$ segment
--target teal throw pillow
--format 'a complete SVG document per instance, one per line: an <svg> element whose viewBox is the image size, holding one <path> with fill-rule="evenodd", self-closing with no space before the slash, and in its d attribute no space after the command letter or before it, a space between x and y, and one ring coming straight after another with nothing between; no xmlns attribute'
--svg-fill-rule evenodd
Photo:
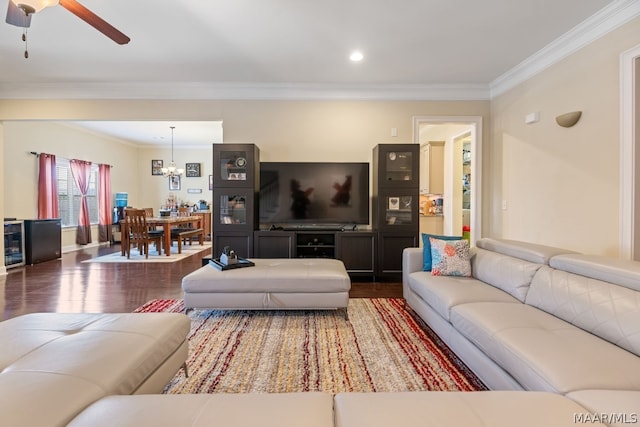
<svg viewBox="0 0 640 427"><path fill-rule="evenodd" d="M432 260L430 238L433 238L441 240L457 240L461 239L461 236L449 236L437 235L422 233L423 249L423 271L432 271Z"/></svg>

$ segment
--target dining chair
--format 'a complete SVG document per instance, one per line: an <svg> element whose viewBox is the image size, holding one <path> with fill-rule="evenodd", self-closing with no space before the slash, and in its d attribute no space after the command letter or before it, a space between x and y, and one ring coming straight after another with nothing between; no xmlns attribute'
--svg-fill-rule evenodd
<svg viewBox="0 0 640 427"><path fill-rule="evenodd" d="M149 228L149 234L154 236L157 235L163 236L164 235L164 231L159 229L154 225L150 225ZM153 208L142 208L145 212L147 218L152 218L154 217L154 213Z"/></svg>
<svg viewBox="0 0 640 427"><path fill-rule="evenodd" d="M149 251L149 244L153 242L159 255L161 254L163 235L162 233L150 233L149 227L146 221L147 215L144 209L125 209L126 213L124 219L126 225L128 241L125 248L128 260L130 257L132 245L137 245L140 254L144 253L146 258L148 259Z"/></svg>
<svg viewBox="0 0 640 427"><path fill-rule="evenodd" d="M181 247L184 242L185 244L188 238L191 245L191 236L185 238L184 235L197 230L197 228L191 223L186 224L182 224L178 226L171 229L171 242L176 241L179 243L178 248L181 253ZM190 208L186 207L178 207L178 217L184 217L191 215Z"/></svg>

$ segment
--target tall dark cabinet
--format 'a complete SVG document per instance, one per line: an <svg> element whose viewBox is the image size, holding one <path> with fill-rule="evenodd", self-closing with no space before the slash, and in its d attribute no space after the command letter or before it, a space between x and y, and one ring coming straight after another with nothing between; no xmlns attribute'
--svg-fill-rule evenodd
<svg viewBox="0 0 640 427"><path fill-rule="evenodd" d="M259 148L253 144L213 144L213 205L212 224L213 256L218 257L225 246L229 246L241 257L253 257L253 231L258 228L258 195L260 174L259 169Z"/></svg>
<svg viewBox="0 0 640 427"><path fill-rule="evenodd" d="M417 247L419 243L419 170L420 146L416 144L378 144L373 151L372 227L377 234L377 251L376 274L381 276L398 275L402 273L402 250L407 247Z"/></svg>

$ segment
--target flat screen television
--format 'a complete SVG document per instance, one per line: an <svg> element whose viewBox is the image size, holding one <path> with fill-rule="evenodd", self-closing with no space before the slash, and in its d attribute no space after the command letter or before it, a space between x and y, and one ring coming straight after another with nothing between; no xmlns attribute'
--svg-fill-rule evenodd
<svg viewBox="0 0 640 427"><path fill-rule="evenodd" d="M339 226L369 224L369 163L309 162L260 162L259 219L262 228L273 226L281 227L312 226Z"/></svg>

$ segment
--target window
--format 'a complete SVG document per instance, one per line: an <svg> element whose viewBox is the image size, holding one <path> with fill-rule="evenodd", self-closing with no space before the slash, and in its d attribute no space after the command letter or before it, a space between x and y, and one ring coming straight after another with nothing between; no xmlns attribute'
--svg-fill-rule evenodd
<svg viewBox="0 0 640 427"><path fill-rule="evenodd" d="M79 189L75 183L72 174L69 160L58 157L56 160L56 167L58 191L59 212L61 220L61 226L66 227L77 226L80 206L81 194ZM87 202L89 211L90 223L97 224L99 217L97 192L98 172L98 165L92 163L91 167L89 187L87 194Z"/></svg>

